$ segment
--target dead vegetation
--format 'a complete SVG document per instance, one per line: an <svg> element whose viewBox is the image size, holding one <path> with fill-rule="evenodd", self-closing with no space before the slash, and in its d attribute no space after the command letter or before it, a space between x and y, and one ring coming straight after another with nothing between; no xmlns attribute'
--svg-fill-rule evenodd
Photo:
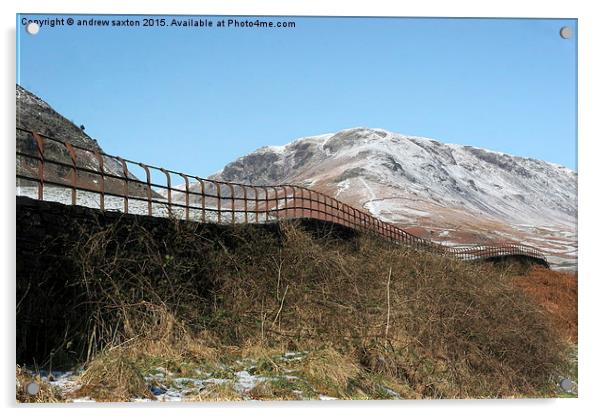
<svg viewBox="0 0 602 416"><path fill-rule="evenodd" d="M331 396L340 397L344 397L349 389L350 382L356 378L360 372L359 366L353 361L351 357L345 356L340 353L332 347L325 348L311 351L303 362L301 369L301 373L305 375L307 380L322 393Z"/></svg>
<svg viewBox="0 0 602 416"><path fill-rule="evenodd" d="M76 396L84 396L89 397L98 401L128 401L134 398L153 398L146 384L140 369L136 366L134 361L128 357L128 353L118 348L113 350L109 350L100 354L92 360L80 378L81 384L80 389L73 393Z"/></svg>
<svg viewBox="0 0 602 416"><path fill-rule="evenodd" d="M236 391L231 383L223 383L221 384L214 384L203 390L195 397L190 400L195 401L217 401L221 402L228 401L239 401L243 400L241 397L240 393Z"/></svg>
<svg viewBox="0 0 602 416"><path fill-rule="evenodd" d="M79 277L72 282L81 289L80 315L86 318L80 347L87 362L80 394L114 401L150 396L141 374L145 370L159 365L183 375L194 366L225 372L223 363L254 357L259 372L281 374L282 364L273 359L275 352L304 351L308 353L292 369L312 385L305 398L321 394L344 398L444 398L538 396L553 395L554 382L566 364L567 350L549 316L515 280L513 269L486 264L473 264L387 244L366 235L345 241L333 235L316 236L293 224L281 223L278 234L250 226L232 227L212 234L200 225L174 223L171 231L158 237L140 225L118 223L99 231L84 233L71 252ZM295 399L285 381L259 384L251 393L251 399ZM195 397L199 400L237 400L242 396L226 383L202 389Z"/></svg>
<svg viewBox="0 0 602 416"><path fill-rule="evenodd" d="M517 276L514 280L514 284L524 290L531 298L545 309L553 319L554 325L569 342L577 344L578 338L578 303L577 298L578 290L577 277L576 273L559 272L539 267L533 267L529 272L521 276Z"/></svg>
<svg viewBox="0 0 602 416"><path fill-rule="evenodd" d="M64 398L58 390L42 379L39 375L35 375L19 366L16 366L16 396L17 402L24 403L55 403L64 401ZM28 384L33 382L37 384L39 391L37 395L31 395L27 393L26 388Z"/></svg>

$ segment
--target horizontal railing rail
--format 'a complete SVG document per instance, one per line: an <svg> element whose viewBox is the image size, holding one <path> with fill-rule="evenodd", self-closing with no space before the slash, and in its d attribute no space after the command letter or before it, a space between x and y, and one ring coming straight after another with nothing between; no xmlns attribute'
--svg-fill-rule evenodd
<svg viewBox="0 0 602 416"><path fill-rule="evenodd" d="M297 185L287 184L269 186L235 183L204 178L134 161L76 145L17 126L17 177L19 193L33 198L94 207L103 210L117 210L126 213L155 216L169 216L191 221L214 222L219 224L260 223L298 218L309 218L325 221L376 234L387 240L414 248L452 256L465 260L474 260L515 256L527 257L548 266L546 258L540 250L526 245L510 243L498 243L458 248L446 246L414 235L392 224L383 221L366 212L318 191ZM180 178L182 185L173 186L173 178Z"/></svg>

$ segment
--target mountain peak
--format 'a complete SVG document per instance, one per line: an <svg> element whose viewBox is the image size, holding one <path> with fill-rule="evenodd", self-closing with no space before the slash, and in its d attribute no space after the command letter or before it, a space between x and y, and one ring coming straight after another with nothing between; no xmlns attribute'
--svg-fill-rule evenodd
<svg viewBox="0 0 602 416"><path fill-rule="evenodd" d="M327 193L355 206L360 206L379 218L413 230L418 233L445 232L444 242L459 243L469 234L478 241L497 240L501 237L520 239L545 250L546 246L553 251L552 256L575 259L576 251L576 195L577 175L569 169L547 162L464 145L448 144L428 138L403 135L378 128L356 127L328 134L297 139L284 146L267 146L227 164L215 178L228 181L257 184L300 184Z"/></svg>

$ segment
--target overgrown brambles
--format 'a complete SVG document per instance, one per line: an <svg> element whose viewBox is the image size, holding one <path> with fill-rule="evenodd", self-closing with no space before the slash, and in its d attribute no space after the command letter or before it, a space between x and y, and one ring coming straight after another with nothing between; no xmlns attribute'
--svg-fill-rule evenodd
<svg viewBox="0 0 602 416"><path fill-rule="evenodd" d="M139 225L118 223L99 232L84 233L71 252L79 273L75 283L81 287L82 307L90 356L103 357L101 350L123 344L126 351L147 351L119 363L121 369L129 371L129 362L138 363L152 355L210 361L234 349L250 344L259 348L309 352L302 371L323 393L344 397L379 397L376 379L387 380L401 397L453 398L546 395L557 372L565 364L566 350L545 312L512 283L513 269L484 264L473 264L391 245L365 235L344 241L334 235L316 236L293 224L282 223L277 234L252 226L233 227L210 233L203 225L178 223L160 237ZM90 379L110 377L103 362L94 371L95 359L86 371ZM258 386L255 395L267 397L279 389ZM116 387L116 399L135 392L122 392Z"/></svg>

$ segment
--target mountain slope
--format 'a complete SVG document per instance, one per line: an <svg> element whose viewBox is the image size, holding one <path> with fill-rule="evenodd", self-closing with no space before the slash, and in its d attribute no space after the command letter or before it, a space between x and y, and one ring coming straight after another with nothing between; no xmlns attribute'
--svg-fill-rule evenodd
<svg viewBox="0 0 602 416"><path fill-rule="evenodd" d="M576 259L577 173L557 164L466 146L447 144L425 138L402 135L379 129L355 128L336 133L298 139L287 145L263 147L225 166L214 178L228 181L258 184L301 184L330 194L345 202L362 207L379 218L399 225L416 234L449 244L476 243L497 240L519 240L543 249L557 266L574 266Z"/></svg>
<svg viewBox="0 0 602 416"><path fill-rule="evenodd" d="M285 146L269 146L261 148L228 164L213 179L254 184L299 184L324 192L356 207L361 207L383 220L397 224L413 234L447 244L472 244L503 240L519 241L543 249L552 264L558 267L575 267L577 251L576 225L577 207L577 174L569 169L550 163L467 146L448 144L425 138L402 135L379 129L355 128L334 133L298 139ZM96 142L37 96L17 85L17 126L32 130L93 150L101 150ZM46 157L68 164L72 162L64 145L48 143L45 148ZM30 135L17 131L17 150L35 156L37 151ZM34 178L37 174L38 164L36 159L17 159L17 172ZM67 184L72 170L68 167L56 167L45 172L48 177ZM97 169L98 163L92 152L80 151L77 156L77 166ZM81 175L79 185L98 192L98 175ZM105 171L123 177L122 167L115 159L105 158ZM121 192L124 184L120 181L107 182L107 191ZM146 186L140 185L128 189L131 195L146 196ZM33 188L36 183L18 179L19 188ZM181 193L173 199L183 198ZM127 177L136 178L130 172Z"/></svg>
<svg viewBox="0 0 602 416"><path fill-rule="evenodd" d="M99 162L93 151L103 152L97 141L89 136L79 127L55 110L46 102L31 92L16 84L16 147L17 151L30 156L38 156L38 150L31 135L18 128L35 132L88 150L75 149L77 167L99 170ZM73 162L64 144L46 139L44 143L44 155L47 160L64 163L68 166ZM46 163L45 180L50 180L67 185L70 180L71 168ZM31 157L19 156L17 160L16 167L17 173L29 177L38 177L38 160ZM124 178L123 166L115 158L103 157L104 172ZM78 178L78 186L98 191L99 175L79 173ZM23 179L18 179L17 184L20 189L20 194L31 195L35 193L29 188L38 187L35 182ZM121 192L123 188L122 182L107 180L106 185L106 192ZM138 185L129 187L129 195L146 195L145 186ZM128 178L137 179L134 174L128 171ZM57 189L47 190L56 194ZM68 191L67 187L61 190Z"/></svg>
<svg viewBox="0 0 602 416"><path fill-rule="evenodd" d="M67 142L90 149L101 150L96 141L89 136L79 127L56 111L46 102L34 94L19 85L16 85L16 113L17 119L16 126L37 132L50 137L58 138Z"/></svg>

